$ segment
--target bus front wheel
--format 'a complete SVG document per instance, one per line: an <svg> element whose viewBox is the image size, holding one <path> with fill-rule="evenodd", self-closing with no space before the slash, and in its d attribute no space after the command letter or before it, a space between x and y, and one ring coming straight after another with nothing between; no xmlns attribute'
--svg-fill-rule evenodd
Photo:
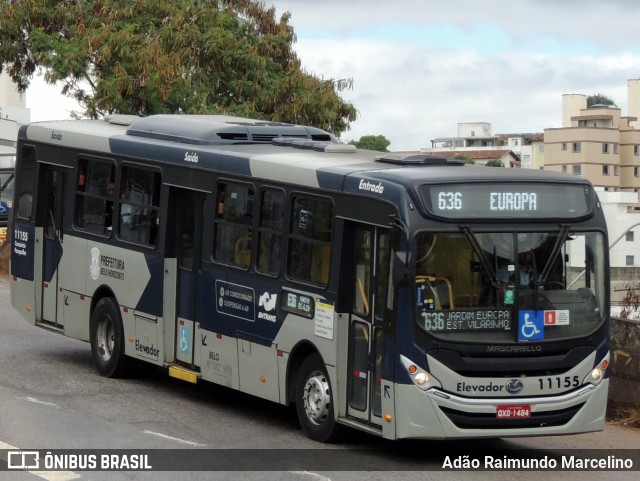
<svg viewBox="0 0 640 481"><path fill-rule="evenodd" d="M306 358L299 369L296 387L296 408L299 421L303 430L308 437L318 442L327 442L337 438L340 426L336 424L331 384L321 356L315 353Z"/></svg>
<svg viewBox="0 0 640 481"><path fill-rule="evenodd" d="M96 305L90 323L90 338L92 354L97 371L104 377L120 377L130 370L132 360L124 355L124 331L118 305L112 297L104 297Z"/></svg>

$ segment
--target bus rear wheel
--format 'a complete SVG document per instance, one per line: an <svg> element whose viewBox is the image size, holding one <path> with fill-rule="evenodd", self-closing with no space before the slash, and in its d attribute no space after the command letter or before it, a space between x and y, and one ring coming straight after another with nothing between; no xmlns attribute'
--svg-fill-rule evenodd
<svg viewBox="0 0 640 481"><path fill-rule="evenodd" d="M90 338L92 355L97 371L104 377L120 377L130 372L133 365L133 359L126 357L124 353L124 331L118 306L112 297L104 297L96 305L90 323Z"/></svg>
<svg viewBox="0 0 640 481"><path fill-rule="evenodd" d="M307 357L302 364L299 371L296 386L296 408L299 421L302 429L309 438L321 442L328 442L336 439L340 433L340 426L336 423L331 384L321 356L316 353Z"/></svg>

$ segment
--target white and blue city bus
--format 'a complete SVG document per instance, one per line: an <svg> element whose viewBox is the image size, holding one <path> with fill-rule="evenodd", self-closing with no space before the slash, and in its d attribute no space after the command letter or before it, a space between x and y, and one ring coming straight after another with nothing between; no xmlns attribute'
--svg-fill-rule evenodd
<svg viewBox="0 0 640 481"><path fill-rule="evenodd" d="M21 127L18 138L11 264L11 298L14 308L33 325L89 342L97 370L106 377L129 375L143 362L167 368L169 375L191 382L208 381L286 405L295 404L302 429L312 440L329 441L346 425L389 439L503 437L566 434L602 430L605 418L609 357L609 287L607 233L602 208L591 184L583 178L545 171L480 167L426 155L398 155L360 150L337 142L329 133L310 127L217 116L160 115L143 118L116 115L107 119L36 123Z"/></svg>

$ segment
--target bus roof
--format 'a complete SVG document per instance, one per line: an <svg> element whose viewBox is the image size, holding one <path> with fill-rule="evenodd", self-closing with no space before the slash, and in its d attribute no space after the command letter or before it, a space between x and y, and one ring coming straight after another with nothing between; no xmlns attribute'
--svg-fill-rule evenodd
<svg viewBox="0 0 640 481"><path fill-rule="evenodd" d="M490 168L463 165L460 161L443 159L426 154L413 154L399 155L357 149L353 146L339 143L334 136L320 129L291 124L213 115L155 115L146 118L120 115L108 117L103 120L78 120L38 122L21 127L18 139L76 148L86 152L124 156L186 166L193 169L215 170L271 180L285 181L311 187L324 187L343 191L346 177L357 176L402 184L493 180L508 182L523 180L535 182L589 183L586 179L568 174L530 169Z"/></svg>

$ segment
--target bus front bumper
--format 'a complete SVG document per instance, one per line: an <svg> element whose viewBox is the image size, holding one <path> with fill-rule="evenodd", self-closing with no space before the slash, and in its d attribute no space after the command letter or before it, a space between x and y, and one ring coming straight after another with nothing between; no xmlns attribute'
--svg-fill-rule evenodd
<svg viewBox="0 0 640 481"><path fill-rule="evenodd" d="M555 396L520 398L469 398L456 395L434 388L424 391L414 385L396 384L396 415L395 432L396 438L416 438L423 439L521 437L569 434L598 431L604 428L608 386L608 379L604 379L597 385L586 384L571 392ZM526 406L530 411L529 416L502 418L498 418L498 409L507 406Z"/></svg>

